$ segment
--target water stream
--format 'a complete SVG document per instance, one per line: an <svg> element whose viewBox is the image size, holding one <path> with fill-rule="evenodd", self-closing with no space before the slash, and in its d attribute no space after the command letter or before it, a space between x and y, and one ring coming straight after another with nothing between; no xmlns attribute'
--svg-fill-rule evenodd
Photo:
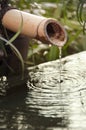
<svg viewBox="0 0 86 130"><path fill-rule="evenodd" d="M59 81L60 83L61 86L62 79L61 75L62 69L62 61L61 63L62 55L62 47L59 47L59 69L60 73L59 71L60 77Z"/></svg>
<svg viewBox="0 0 86 130"><path fill-rule="evenodd" d="M63 99L63 95L62 84L61 83L63 82L62 75L62 47L58 47L59 51L59 78L60 76L59 81L59 85L60 91L59 89L60 95L60 104L62 107L62 109L61 114L63 119L64 119L64 115L63 110L64 112ZM62 120L62 125L64 125L63 121Z"/></svg>

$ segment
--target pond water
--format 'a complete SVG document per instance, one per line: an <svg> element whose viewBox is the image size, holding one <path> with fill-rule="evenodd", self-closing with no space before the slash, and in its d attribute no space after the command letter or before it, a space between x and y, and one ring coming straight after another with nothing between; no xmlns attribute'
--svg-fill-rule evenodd
<svg viewBox="0 0 86 130"><path fill-rule="evenodd" d="M86 130L86 71L86 52L85 52L74 55L64 58L61 59L61 63L60 62L59 60L54 61L38 65L38 66L31 67L27 69L28 71L26 77L24 75L24 79L25 83L24 85L22 78L21 80L21 76L16 76L8 78L8 80L4 75L0 80L0 130ZM61 74L61 76L59 72L59 68L62 62ZM62 82L58 82L61 77ZM8 95L5 96L5 95L8 91ZM15 86L18 87L14 89Z"/></svg>
<svg viewBox="0 0 86 130"><path fill-rule="evenodd" d="M33 84L28 81L27 80L27 85L21 86L21 89L20 89L13 93L3 97L1 95L0 100L0 130L86 130L86 89L82 89L76 90L76 88L71 91L66 90L64 89L62 95L60 92L59 88L53 84L57 84L57 82L55 80L54 83L49 83L50 77L48 81L49 86L42 85L41 87L34 86L34 84ZM5 81L0 81L0 88L2 85L4 89L7 85L8 85L6 81L5 82L6 78L4 76L3 80Z"/></svg>

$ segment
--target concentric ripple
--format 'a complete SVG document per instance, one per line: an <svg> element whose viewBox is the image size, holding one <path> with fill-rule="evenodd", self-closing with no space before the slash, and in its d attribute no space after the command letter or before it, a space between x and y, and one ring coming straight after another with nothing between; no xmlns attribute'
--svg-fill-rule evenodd
<svg viewBox="0 0 86 130"><path fill-rule="evenodd" d="M32 130L39 129L41 130L42 128L47 130L51 129L52 130L60 130L64 129L73 130L86 130L86 52L84 52L74 56L76 55L62 59L62 64L61 79L62 81L60 83L59 66L60 65L59 61L55 61L39 65L28 69L29 73L28 77L29 79L27 82L28 89L24 91L19 91L14 94L10 95L9 96L5 98L0 100L0 129L7 130L19 129L22 130ZM4 88L7 88L8 84L8 82L4 81L3 83L1 78L0 81L1 89L0 91L5 90ZM15 82L17 80L16 85L19 80L19 77L18 79L14 81L12 86L13 86ZM3 77L3 80L5 80L5 77Z"/></svg>
<svg viewBox="0 0 86 130"><path fill-rule="evenodd" d="M26 102L32 110L37 109L40 116L41 115L47 117L55 117L53 118L60 117L66 119L70 118L69 119L70 123L70 127L73 121L74 123L74 121L81 124L80 122L82 122L82 125L85 126L85 123L83 123L83 118L85 119L84 122L86 122L86 116L85 118L83 113L86 113L86 75L85 71L86 71L85 67L86 67L84 60L86 60L86 58L83 60L82 56L83 57L84 53L83 53L80 59L80 57L77 58L73 56L73 60L70 60L68 57L63 59L62 62L63 65L61 75L62 81L60 84L59 81L60 77L59 72L59 61L56 62L56 61L42 65L39 65L38 68L34 68L33 71L31 69L29 73L31 80L32 81L28 82L28 87L32 89L31 90L28 94L29 96L29 100L27 97ZM76 121L79 117L80 119L80 115L82 115L82 118L81 120ZM76 120L77 115L78 117ZM74 117L75 119L73 119Z"/></svg>

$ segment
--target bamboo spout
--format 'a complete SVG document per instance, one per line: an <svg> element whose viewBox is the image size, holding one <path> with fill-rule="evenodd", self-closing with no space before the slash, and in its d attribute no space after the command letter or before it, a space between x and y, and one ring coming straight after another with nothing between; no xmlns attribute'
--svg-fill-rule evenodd
<svg viewBox="0 0 86 130"><path fill-rule="evenodd" d="M14 32L17 32L21 23L21 21L23 18L23 24L22 28L21 33L22 34L29 36L31 38L33 38L41 41L45 43L49 43L59 46L63 46L65 43L67 39L66 33L64 29L55 19L42 17L41 16L37 16L32 14L17 10L18 9L12 9L8 11L7 11L3 17L2 22L3 26L4 26L8 29ZM22 15L22 18L21 17Z"/></svg>

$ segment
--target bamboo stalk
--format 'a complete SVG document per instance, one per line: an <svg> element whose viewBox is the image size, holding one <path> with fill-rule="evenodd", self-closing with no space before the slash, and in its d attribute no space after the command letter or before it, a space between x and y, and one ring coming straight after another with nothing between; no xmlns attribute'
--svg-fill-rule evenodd
<svg viewBox="0 0 86 130"><path fill-rule="evenodd" d="M42 42L54 44L58 46L63 46L65 43L67 39L67 37L66 33L64 29L57 21L57 20L50 18L48 18L40 16L35 15L28 13L15 9L10 9L12 10L7 11L3 17L2 22L3 26L4 26L8 29L14 32L17 32L20 26L22 19L23 17L23 24L22 28L21 33L22 34L29 36L31 38L32 38L42 41Z"/></svg>

